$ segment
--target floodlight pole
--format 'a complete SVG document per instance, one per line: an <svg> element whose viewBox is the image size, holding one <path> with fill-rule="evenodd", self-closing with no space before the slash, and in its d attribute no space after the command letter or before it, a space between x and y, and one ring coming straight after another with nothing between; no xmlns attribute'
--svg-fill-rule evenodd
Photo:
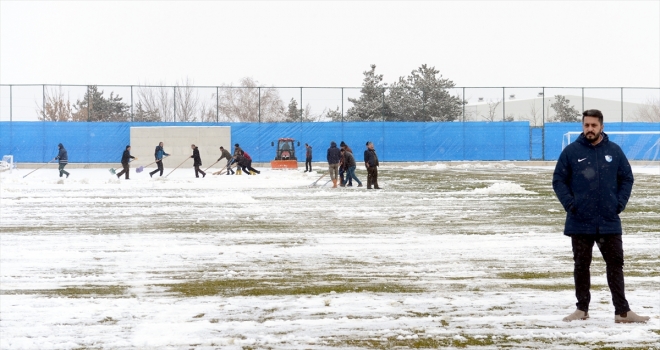
<svg viewBox="0 0 660 350"><path fill-rule="evenodd" d="M12 120L13 114L12 101L13 103L12 94L12 85L9 86L10 96L10 123Z"/></svg>
<svg viewBox="0 0 660 350"><path fill-rule="evenodd" d="M131 122L135 121L134 120L134 116L133 103L134 105L133 98L133 85L130 86L131 96Z"/></svg>
<svg viewBox="0 0 660 350"><path fill-rule="evenodd" d="M623 103L623 89L625 88L621 87L621 120L622 124L624 121L624 117L623 112L624 108Z"/></svg>

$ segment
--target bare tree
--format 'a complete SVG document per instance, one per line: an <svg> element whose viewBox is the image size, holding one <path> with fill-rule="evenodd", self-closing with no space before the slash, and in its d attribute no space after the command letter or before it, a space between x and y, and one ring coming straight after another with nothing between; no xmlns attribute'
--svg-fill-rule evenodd
<svg viewBox="0 0 660 350"><path fill-rule="evenodd" d="M149 120L142 120L135 117L136 121L173 121L173 102L170 98L170 94L171 88L165 87L161 82L161 86L138 86L137 92L138 102L142 105L144 112L143 116L149 116Z"/></svg>
<svg viewBox="0 0 660 350"><path fill-rule="evenodd" d="M39 114L39 120L44 121L71 121L73 112L72 106L69 98L65 98L64 93L61 86L56 89L54 88L46 90L45 101L45 105L40 107L37 103L37 111Z"/></svg>
<svg viewBox="0 0 660 350"><path fill-rule="evenodd" d="M273 122L285 120L285 108L277 90L273 88L263 87L258 87L258 82L248 77L244 77L240 82L239 87L228 87L220 88L218 100L219 100L218 109L223 121L242 122Z"/></svg>
<svg viewBox="0 0 660 350"><path fill-rule="evenodd" d="M528 120L532 126L537 126L542 124L542 115L539 115L539 111L536 105L536 101L532 101L532 103L530 107L529 114L525 116L521 116L520 119L524 120Z"/></svg>
<svg viewBox="0 0 660 350"><path fill-rule="evenodd" d="M175 97L176 105L175 103L176 117L177 121L186 122L193 122L197 120L198 107L199 103L199 97L195 89L190 86L195 83L186 78L186 80L181 84L177 82L174 95ZM202 109L200 117L202 117L204 113Z"/></svg>
<svg viewBox="0 0 660 350"><path fill-rule="evenodd" d="M214 122L218 121L218 114L217 107L215 103L207 103L201 100L199 109L200 115L198 119L202 122ZM215 96L215 94L212 95Z"/></svg>
<svg viewBox="0 0 660 350"><path fill-rule="evenodd" d="M637 121L644 122L660 122L660 99L650 99L644 104L639 106L634 114Z"/></svg>
<svg viewBox="0 0 660 350"><path fill-rule="evenodd" d="M484 115L480 116L487 121L492 122L494 122L498 106L502 103L501 99L497 99L496 101L489 100L488 105L488 116L482 116Z"/></svg>
<svg viewBox="0 0 660 350"><path fill-rule="evenodd" d="M312 109L310 104L308 102L303 110L303 121L306 122L320 122L324 115L323 111L321 114L316 115L312 113Z"/></svg>

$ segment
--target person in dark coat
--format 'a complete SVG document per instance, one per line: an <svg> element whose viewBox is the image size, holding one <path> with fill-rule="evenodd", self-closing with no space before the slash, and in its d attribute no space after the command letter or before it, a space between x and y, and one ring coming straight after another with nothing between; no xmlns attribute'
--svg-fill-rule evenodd
<svg viewBox="0 0 660 350"><path fill-rule="evenodd" d="M306 160L305 164L306 168L305 172L311 172L312 170L312 146L311 146L306 143L305 142L306 152Z"/></svg>
<svg viewBox="0 0 660 350"><path fill-rule="evenodd" d="M252 160L250 156L247 152L243 151L243 153L242 154L245 159L246 165L247 165L247 169L251 172L248 173L252 175L259 174L260 174L260 171L257 170L251 166L252 164Z"/></svg>
<svg viewBox="0 0 660 350"><path fill-rule="evenodd" d="M587 319L590 300L590 268L594 243L596 243L606 263L607 278L615 311L615 323L647 322L649 317L640 316L631 311L625 295L623 267L624 261L622 242L622 228L619 214L625 209L631 194L634 179L630 164L620 147L609 139L603 131L603 114L598 110L592 109L583 112L582 125L583 131L576 141L565 148L560 155L555 168L552 182L553 188L566 213L564 234L571 237L574 265L575 294L577 299L577 310L562 320L567 322Z"/></svg>
<svg viewBox="0 0 660 350"><path fill-rule="evenodd" d="M343 152L340 159L339 173L340 181L340 186L342 187L346 186L346 182L348 182L348 187L352 186L352 179L350 176L346 176L346 180L344 174L348 172L348 165L347 167L343 154ZM340 143L340 149L348 152L352 154L352 149L345 144L343 140Z"/></svg>
<svg viewBox="0 0 660 350"><path fill-rule="evenodd" d="M345 150L345 148L341 148L341 153L344 160L344 163L347 169L347 180L355 179L358 183L358 187L362 187L362 184L355 174L356 166L356 162L352 153ZM348 187L352 186L349 181Z"/></svg>
<svg viewBox="0 0 660 350"><path fill-rule="evenodd" d="M70 173L64 170L64 168L68 163L68 154L62 143L58 143L58 151L59 149L58 155L53 159L55 160L59 160L59 168L58 166L59 173L59 177L61 177L65 174L68 179Z"/></svg>
<svg viewBox="0 0 660 350"><path fill-rule="evenodd" d="M234 160L230 152L224 149L223 146L220 146L221 153L221 157L219 159L218 157L218 162L223 159L227 159L226 168L226 175L233 175L234 171L232 170L231 165L233 164Z"/></svg>
<svg viewBox="0 0 660 350"><path fill-rule="evenodd" d="M164 169L163 165L162 160L164 157L169 156L164 150L164 143L160 142L158 146L155 149L155 154L154 154L157 166L157 169L149 173L152 178L155 173L160 172L160 176L164 175L163 174Z"/></svg>
<svg viewBox="0 0 660 350"><path fill-rule="evenodd" d="M372 189L372 184L374 189L380 189L377 181L378 175L378 169L379 163L377 155L372 142L368 141L366 144L367 148L364 153L364 158L365 166L367 170L368 174L367 181L367 189Z"/></svg>
<svg viewBox="0 0 660 350"><path fill-rule="evenodd" d="M193 164L195 171L196 178L199 178L199 173L201 173L203 178L207 174L199 168L202 166L202 162L199 151L198 147L193 144L192 143L191 147L193 150L193 154L190 158L194 158L194 164Z"/></svg>
<svg viewBox="0 0 660 350"><path fill-rule="evenodd" d="M243 154L243 150L242 149L237 142L235 145L233 156L234 154L234 156L239 154L241 155Z"/></svg>
<svg viewBox="0 0 660 350"><path fill-rule="evenodd" d="M251 158L247 152L242 152L242 154L237 154L239 155L234 156L236 162L239 168L248 175L253 175L260 174L260 171L251 167L252 162Z"/></svg>
<svg viewBox="0 0 660 350"><path fill-rule="evenodd" d="M129 174L130 170L129 162L133 159L137 159L137 158L130 155L130 151L131 147L130 145L127 145L125 151L123 152L121 162L123 169L122 171L116 174L119 179L121 175L125 174L125 179L128 180L129 178Z"/></svg>
<svg viewBox="0 0 660 350"><path fill-rule="evenodd" d="M333 188L337 188L338 176L338 169L341 155L339 149L334 141L332 141L327 151L327 159L329 166L329 171L330 177L333 183Z"/></svg>

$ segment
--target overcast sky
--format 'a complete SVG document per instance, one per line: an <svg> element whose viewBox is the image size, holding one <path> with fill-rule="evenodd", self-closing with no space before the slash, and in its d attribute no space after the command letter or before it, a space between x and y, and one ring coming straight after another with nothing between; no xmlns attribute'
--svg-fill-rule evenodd
<svg viewBox="0 0 660 350"><path fill-rule="evenodd" d="M0 82L4 84L44 83L51 84L171 84L188 78L197 85L215 85L237 83L240 78L250 76L265 86L361 86L364 71L373 63L386 82L392 82L425 63L436 68L458 86L618 86L660 87L660 1L548 1L328 2L219 2L155 2L126 1L46 2L0 1Z"/></svg>

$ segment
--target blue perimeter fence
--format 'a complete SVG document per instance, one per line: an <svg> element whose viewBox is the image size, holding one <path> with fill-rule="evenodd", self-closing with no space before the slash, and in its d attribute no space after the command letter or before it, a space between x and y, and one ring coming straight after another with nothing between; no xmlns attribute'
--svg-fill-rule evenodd
<svg viewBox="0 0 660 350"><path fill-rule="evenodd" d="M57 143L63 143L67 149L70 163L118 163L125 146L130 143L130 127L169 126L230 126L232 143L240 143L242 148L250 154L255 162L268 162L274 158L275 150L270 144L283 137L291 137L300 142L302 147L298 151L299 161L304 161L304 143L310 144L314 151L314 161L326 161L325 152L332 140L339 144L342 140L351 147L357 155L356 160L360 161L366 141L373 141L381 161L399 162L414 161L449 161L556 160L561 152L563 135L568 132L581 131L581 123L548 123L543 127L530 127L529 121L513 122L344 122L302 123L195 123L83 122L0 122L0 155L14 155L14 162L48 162L57 155ZM605 123L605 131L660 131L660 123ZM633 145L620 144L624 151Z"/></svg>

